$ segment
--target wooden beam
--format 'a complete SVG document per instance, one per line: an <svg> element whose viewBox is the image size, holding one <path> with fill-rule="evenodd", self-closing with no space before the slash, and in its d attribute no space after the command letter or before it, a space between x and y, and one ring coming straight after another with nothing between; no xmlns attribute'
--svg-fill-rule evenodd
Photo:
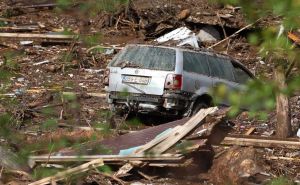
<svg viewBox="0 0 300 185"><path fill-rule="evenodd" d="M245 134L246 135L250 135L254 132L256 128L254 127L250 127L252 128L249 128Z"/></svg>
<svg viewBox="0 0 300 185"><path fill-rule="evenodd" d="M0 38L29 38L38 39L36 38L43 39L72 39L76 38L76 35L72 35L58 34L40 34L24 33L0 33Z"/></svg>
<svg viewBox="0 0 300 185"><path fill-rule="evenodd" d="M162 160L167 161L177 161L183 159L183 156L180 154L163 154L158 156L152 155L147 156L145 155L126 156L114 155L98 155L72 156L50 156L46 155L38 156L30 156L29 159L29 165L34 167L35 163L41 163L45 162L54 163L75 162L83 161L82 162L90 161L101 158L104 162L128 161L158 161Z"/></svg>
<svg viewBox="0 0 300 185"><path fill-rule="evenodd" d="M229 137L225 137L221 144L224 145L229 145L248 146L258 147L269 148L278 148L295 149L299 149L300 147L300 141L295 141L283 140L271 138L266 138L262 137L256 138L247 138Z"/></svg>
<svg viewBox="0 0 300 185"><path fill-rule="evenodd" d="M76 167L60 172L59 172L55 175L48 177L45 178L29 184L30 185L43 185L53 183L55 184L56 181L59 181L67 178L71 176L69 175L74 175L80 173L88 171L88 170L96 168L100 166L103 166L104 164L102 159L97 159L95 160L94 160Z"/></svg>

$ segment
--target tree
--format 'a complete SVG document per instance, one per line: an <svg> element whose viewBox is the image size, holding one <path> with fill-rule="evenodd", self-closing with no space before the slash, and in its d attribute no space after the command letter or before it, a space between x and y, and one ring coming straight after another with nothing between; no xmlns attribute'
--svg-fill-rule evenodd
<svg viewBox="0 0 300 185"><path fill-rule="evenodd" d="M253 1L233 0L219 0L219 2L226 4L233 4L237 6L241 6L246 17L249 21L254 22L257 20L263 20L269 17L276 17L281 20L279 25L272 25L265 21L265 28L260 30L258 33L250 35L249 38L250 42L260 47L260 54L271 63L274 65L273 74L274 79L272 83L266 83L264 87L260 89L261 85L258 83L260 82L249 84L248 89L249 90L248 95L253 98L245 102L247 103L253 108L252 111L258 111L258 108L265 108L269 110L273 108L272 97L269 92L264 91L267 89L275 93L276 97L276 116L277 120L276 131L278 137L285 138L291 136L292 132L290 112L289 97L295 90L300 89L293 84L299 81L299 76L290 77L289 84L286 83L287 79L286 77L290 74L291 66L298 62L296 56L298 52L296 48L292 44L283 30L292 30L296 28L300 28L299 15L300 17L300 1L296 0L288 0L284 1L278 0ZM251 95L253 87L258 95ZM241 103L237 103L238 101L234 100L236 106L241 106ZM264 98L265 103L258 100ZM265 104L262 106L257 106L257 104ZM237 108L235 106L234 111L236 112Z"/></svg>

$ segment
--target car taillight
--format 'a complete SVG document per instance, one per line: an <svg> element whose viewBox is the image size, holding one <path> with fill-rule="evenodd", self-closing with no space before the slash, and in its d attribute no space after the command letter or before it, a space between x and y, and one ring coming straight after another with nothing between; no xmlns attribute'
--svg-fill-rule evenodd
<svg viewBox="0 0 300 185"><path fill-rule="evenodd" d="M103 82L104 85L107 86L109 85L109 81L110 69L105 69L104 73Z"/></svg>
<svg viewBox="0 0 300 185"><path fill-rule="evenodd" d="M176 90L181 89L182 85L182 75L174 74L168 74L166 78L165 85L165 89L169 89Z"/></svg>

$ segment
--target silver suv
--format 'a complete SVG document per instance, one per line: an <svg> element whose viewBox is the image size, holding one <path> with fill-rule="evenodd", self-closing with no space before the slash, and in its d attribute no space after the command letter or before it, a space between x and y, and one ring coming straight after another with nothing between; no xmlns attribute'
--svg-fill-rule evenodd
<svg viewBox="0 0 300 185"><path fill-rule="evenodd" d="M231 90L237 90L242 89L245 83L255 76L240 63L229 57L206 51L198 51L174 47L153 46L147 45L127 45L122 51L117 54L109 64L104 76L104 80L108 96L108 102L112 110L123 110L131 112L144 113L156 113L166 115L170 115L187 116L192 115L200 109L213 105L213 98L210 92L211 88L220 84L224 84Z"/></svg>

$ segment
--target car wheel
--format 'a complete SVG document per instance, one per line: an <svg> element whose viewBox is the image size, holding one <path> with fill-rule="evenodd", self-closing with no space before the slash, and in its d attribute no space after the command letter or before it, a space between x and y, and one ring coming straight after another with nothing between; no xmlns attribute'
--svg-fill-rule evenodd
<svg viewBox="0 0 300 185"><path fill-rule="evenodd" d="M208 108L209 107L206 103L199 101L200 102L195 102L195 104L193 106L192 113L191 111L191 116L193 116L197 114L200 110L204 108Z"/></svg>

